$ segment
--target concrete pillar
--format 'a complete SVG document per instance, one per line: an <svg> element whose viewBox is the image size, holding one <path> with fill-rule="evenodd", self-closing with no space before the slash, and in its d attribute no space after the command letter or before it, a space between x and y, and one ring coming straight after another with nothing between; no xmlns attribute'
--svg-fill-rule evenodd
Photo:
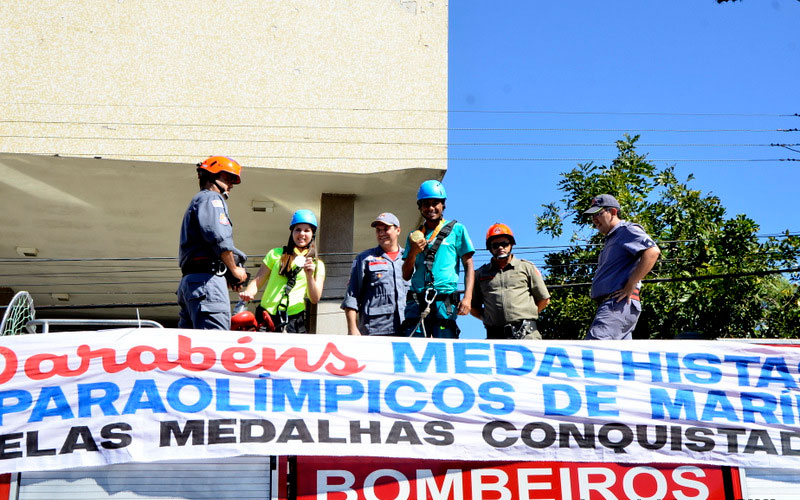
<svg viewBox="0 0 800 500"><path fill-rule="evenodd" d="M321 197L320 226L317 238L317 248L326 267L326 277L322 300L312 312L312 332L325 334L346 334L347 330L345 317L340 305L346 289L351 264L353 259L354 215L355 195L323 193Z"/></svg>

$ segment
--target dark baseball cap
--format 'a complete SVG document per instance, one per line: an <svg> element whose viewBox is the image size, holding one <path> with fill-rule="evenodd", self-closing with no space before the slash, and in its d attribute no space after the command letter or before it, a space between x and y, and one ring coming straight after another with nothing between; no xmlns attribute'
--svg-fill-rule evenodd
<svg viewBox="0 0 800 500"><path fill-rule="evenodd" d="M592 198L590 208L583 212L584 215L592 215L601 211L606 208L616 208L619 212L620 206L618 202L612 195L608 194L602 194Z"/></svg>
<svg viewBox="0 0 800 500"><path fill-rule="evenodd" d="M393 225L400 228L400 223L398 218L394 214L387 212L378 215L375 220L371 223L371 227L375 227L378 223L382 223L388 226Z"/></svg>

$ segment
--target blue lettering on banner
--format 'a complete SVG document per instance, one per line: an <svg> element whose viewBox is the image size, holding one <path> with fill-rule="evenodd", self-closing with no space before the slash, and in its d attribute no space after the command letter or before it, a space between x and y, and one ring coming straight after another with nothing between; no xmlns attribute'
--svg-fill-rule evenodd
<svg viewBox="0 0 800 500"><path fill-rule="evenodd" d="M113 405L113 403L119 396L119 388L116 384L108 382L100 382L102 383L84 384L78 384L79 417L91 417L91 407L97 405L103 413L103 415L118 415L119 413ZM95 397L92 395L93 391L103 391L103 395Z"/></svg>
<svg viewBox="0 0 800 500"><path fill-rule="evenodd" d="M430 342L426 344L422 359L417 356L409 342L392 342L394 366L394 373L407 373L406 368L406 362L410 364L414 372L419 373L427 373L432 362L434 362L436 373L447 373L447 344L439 342Z"/></svg>
<svg viewBox="0 0 800 500"><path fill-rule="evenodd" d="M543 384L544 411L545 415L557 415L564 416L573 415L581 409L581 397L579 391L572 386L564 384ZM567 405L559 407L557 399L559 393L564 395L567 399Z"/></svg>
<svg viewBox="0 0 800 500"><path fill-rule="evenodd" d="M655 419L665 419L664 409L669 413L669 419L679 420L683 418L687 420L697 420L696 405L693 390L676 390L674 399L670 398L669 394L667 389L657 388L650 388L651 412L651 416Z"/></svg>
<svg viewBox="0 0 800 500"><path fill-rule="evenodd" d="M462 381L450 379L440 382L435 386L432 392L432 400L435 406L440 410L450 414L459 414L467 412L473 405L475 401L475 394L471 386ZM461 403L456 406L451 406L445 402L444 397L445 391L451 388L455 389L460 395Z"/></svg>
<svg viewBox="0 0 800 500"><path fill-rule="evenodd" d="M140 379L135 382L122 413L125 414L133 414L142 409L150 410L154 413L166 413L167 411L154 380L152 379Z"/></svg>
<svg viewBox="0 0 800 500"><path fill-rule="evenodd" d="M512 413L515 407L515 403L513 398L502 394L494 394L491 390L498 389L507 393L513 393L514 389L512 385L504 382L495 381L497 382L484 382L479 386L478 393L480 398L488 403L482 403L478 405L479 409L484 412L491 415L500 415ZM500 407L496 407L489 403L499 403Z"/></svg>
<svg viewBox="0 0 800 500"><path fill-rule="evenodd" d="M565 349L561 348L547 348L536 376L541 376L548 377L554 374L563 374L571 378L578 378L579 375L575 367Z"/></svg>
<svg viewBox="0 0 800 500"><path fill-rule="evenodd" d="M656 352L648 352L648 361L634 361L632 351L621 351L623 374L623 380L636 380L635 374L637 370L649 371L651 375L651 382L662 382L662 372L660 360L660 353Z"/></svg>
<svg viewBox="0 0 800 500"><path fill-rule="evenodd" d="M318 380L300 380L299 388L296 392L291 380L281 379L273 379L272 389L273 391L273 411L280 412L285 411L287 400L294 411L301 411L307 400L307 411L320 413L321 409L320 385Z"/></svg>
<svg viewBox="0 0 800 500"><path fill-rule="evenodd" d="M213 398L213 391L209 384L202 379L190 377L185 377L177 380L170 385L167 390L167 401L172 408L180 412L189 413L197 413L207 408L210 404ZM180 392L185 387L194 387L197 391L199 395L198 400L192 404L185 404L180 397Z"/></svg>
<svg viewBox="0 0 800 500"><path fill-rule="evenodd" d="M74 418L74 414L61 388L49 386L51 387L43 387L40 392L28 422L39 422L48 417L60 417L63 419L70 419ZM49 408L51 401L56 406L53 408Z"/></svg>
<svg viewBox="0 0 800 500"><path fill-rule="evenodd" d="M425 393L426 389L421 383L411 380L397 380L390 383L387 387L385 393L385 400L388 407L393 411L400 413L412 413L420 411L426 406L426 401L419 399L415 401L410 406L402 405L398 402L397 395L398 391L403 388L408 388L417 393Z"/></svg>
<svg viewBox="0 0 800 500"><path fill-rule="evenodd" d="M526 375L532 372L534 368L535 359L533 354L529 348L519 344L495 344L494 349L496 369L497 374L502 375L512 375L519 376ZM510 353L519 354L519 363L510 367L508 358Z"/></svg>
<svg viewBox="0 0 800 500"><path fill-rule="evenodd" d="M771 383L783 385L787 388L797 388L798 386L796 382L789 373L789 369L782 357L767 357L762 367L756 387L766 387ZM771 375L773 372L777 372L776 376Z"/></svg>
<svg viewBox="0 0 800 500"><path fill-rule="evenodd" d="M601 408L601 405L616 405L616 397L603 396L599 395L606 392L611 393L617 393L617 386L604 385L590 386L586 387L587 412L590 417L609 416L618 416L619 412L616 408L610 409Z"/></svg>
<svg viewBox="0 0 800 500"><path fill-rule="evenodd" d="M360 382L352 380L325 380L325 412L337 412L338 410L340 401L356 401L362 398L364 394L364 387ZM345 393L340 393L338 388L349 388L349 392Z"/></svg>
<svg viewBox="0 0 800 500"><path fill-rule="evenodd" d="M230 379L216 379L216 407L218 411L246 411L250 409L250 406L242 404L238 405L234 405L230 404Z"/></svg>
<svg viewBox="0 0 800 500"><path fill-rule="evenodd" d="M30 392L22 390L9 390L0 392L0 425L3 425L3 418L4 414L22 412L31 406L33 399ZM16 402L12 404L5 403L10 400L16 400Z"/></svg>
<svg viewBox="0 0 800 500"><path fill-rule="evenodd" d="M706 374L705 376L693 373L686 373L686 379L690 382L700 384L716 384L722 379L722 373L719 368L712 366L705 366L697 363L700 361L705 361L712 365L717 365L722 362L718 357L710 354L700 353L689 353L684 358L684 365L689 369Z"/></svg>
<svg viewBox="0 0 800 500"><path fill-rule="evenodd" d="M480 353L471 353L472 350L487 351L491 349L491 345L485 342L478 343L474 342L462 343L453 344L454 362L454 369L456 373L475 374L490 374L492 369L488 366L476 366L469 364L472 362L488 362L490 358L488 354Z"/></svg>
<svg viewBox="0 0 800 500"><path fill-rule="evenodd" d="M582 351L582 359L584 371L584 377L589 378L605 379L614 380L618 380L620 375L618 373L600 372L596 371L595 365L594 352L593 350L586 349Z"/></svg>

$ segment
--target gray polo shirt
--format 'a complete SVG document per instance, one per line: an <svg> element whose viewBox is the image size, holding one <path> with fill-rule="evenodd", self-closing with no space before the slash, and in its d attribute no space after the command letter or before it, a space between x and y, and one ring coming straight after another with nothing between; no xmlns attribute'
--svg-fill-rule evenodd
<svg viewBox="0 0 800 500"><path fill-rule="evenodd" d="M598 258L598 263L591 289L591 295L593 299L605 296L624 287L631 273L636 266L643 251L656 245L655 241L648 236L640 225L622 219L606 236L604 246Z"/></svg>

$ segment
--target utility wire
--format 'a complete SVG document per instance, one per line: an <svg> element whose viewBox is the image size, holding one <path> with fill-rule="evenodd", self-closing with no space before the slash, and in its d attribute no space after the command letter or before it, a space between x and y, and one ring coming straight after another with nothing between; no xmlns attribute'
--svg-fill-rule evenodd
<svg viewBox="0 0 800 500"><path fill-rule="evenodd" d="M41 106L64 107L104 107L166 109L182 108L193 109L230 109L294 111L338 111L361 112L397 112L401 113L412 112L436 113L483 114L557 115L592 115L637 116L694 116L711 117L715 116L724 117L798 117L798 113L789 114L767 113L681 112L661 112L655 111L647 112L593 111L536 110L490 109L411 109L369 107L297 106L224 105L206 104L153 104L131 103L92 103L86 102L64 103L32 102L0 102L3 106Z"/></svg>
<svg viewBox="0 0 800 500"><path fill-rule="evenodd" d="M120 262L177 261L177 256L145 256L143 257L94 257L72 258L44 258L34 257L0 258L0 263L67 263ZM602 246L604 243L582 243L580 244L546 245L515 245L514 249L518 251L525 250L533 250L542 251L554 249L574 249L595 246ZM771 233L754 235L755 238L788 238L800 236L800 231L791 231L787 233ZM358 250L351 252L323 252L319 253L320 258L335 256L354 256L360 253ZM660 245L683 243L693 243L699 241L698 239L678 239L676 240L655 240ZM263 258L265 254L248 254L248 259L253 261ZM489 251L479 247L476 252L480 253Z"/></svg>
<svg viewBox="0 0 800 500"><path fill-rule="evenodd" d="M271 144L281 143L294 144L325 144L348 145L424 146L437 147L459 147L463 146L478 147L490 146L495 147L532 147L616 147L616 143L612 142L600 143L545 143L523 142L424 142L418 141L410 142L388 141L327 140L317 139L250 139L228 138L223 139L213 138L188 138L142 137L84 136L28 135L0 135L0 138L57 140L127 141L170 142L197 142ZM789 149L793 147L800 147L800 143L783 144L777 143L637 143L638 147L770 147L780 147Z"/></svg>
<svg viewBox="0 0 800 500"><path fill-rule="evenodd" d="M656 278L641 280L645 283L662 283L696 281L719 279L734 279L743 277L762 276L777 274L794 273L800 272L800 268L788 268L784 269L747 272L730 273L707 275L700 275L688 277ZM170 307L177 306L177 302L142 302L138 303L89 304L83 305L67 305L37 306L35 310L77 310L96 309L129 308ZM569 288L586 287L591 286L591 282L583 283L559 284L546 284L549 290ZM342 297L324 297L329 300L341 300ZM0 310L8 308L6 306L0 306Z"/></svg>
<svg viewBox="0 0 800 500"><path fill-rule="evenodd" d="M235 158L278 160L361 161L414 161L418 162L429 161L454 161L513 162L546 162L550 161L565 162L611 162L617 158L571 158L567 157L555 158L547 158L525 157L518 158L484 157L457 158L451 157L364 157L342 156L315 156L257 155L235 154ZM67 156L84 157L91 157L98 159L119 157L126 158L149 157L174 157L187 156L187 153L152 154L130 153L65 153L34 151L22 152L18 151L13 154L26 154L48 156L59 156L63 154ZM708 162L712 163L725 162L789 162L800 161L800 158L765 158L761 159L741 158L714 158L708 159L692 158L647 158L652 162L679 162L683 163L694 162ZM4 154L12 154L8 151Z"/></svg>
<svg viewBox="0 0 800 500"><path fill-rule="evenodd" d="M549 131L610 132L671 132L675 133L732 132L796 132L800 129L684 129L622 128L592 128L558 127L425 127L338 125L294 125L254 124L188 123L87 121L51 120L29 120L8 119L0 121L0 123L19 124L62 125L81 125L146 127L225 128L285 129L357 130L420 130L443 131L502 131L511 132L534 131L542 132Z"/></svg>

